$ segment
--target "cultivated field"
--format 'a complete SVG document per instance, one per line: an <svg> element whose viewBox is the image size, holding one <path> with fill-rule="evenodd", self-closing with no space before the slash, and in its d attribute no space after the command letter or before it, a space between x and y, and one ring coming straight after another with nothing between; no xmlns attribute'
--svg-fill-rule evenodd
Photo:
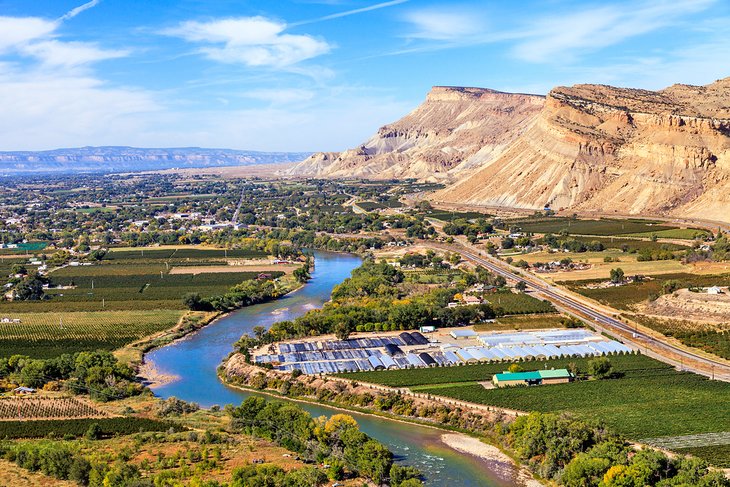
<svg viewBox="0 0 730 487"><path fill-rule="evenodd" d="M545 313L543 314L534 314L506 316L498 318L492 323L482 323L474 325L473 329L478 332L495 331L518 330L545 329L564 327L561 321L564 317L557 313Z"/></svg>
<svg viewBox="0 0 730 487"><path fill-rule="evenodd" d="M53 313L12 313L12 317L21 319L21 323L0 323L0 356L9 356L15 354L22 354L40 358L54 357L62 354L85 350L113 350L144 337L173 327L185 311L179 310L146 310L142 311L65 312Z"/></svg>
<svg viewBox="0 0 730 487"><path fill-rule="evenodd" d="M576 262L584 262L592 265L589 269L569 271L561 271L549 273L539 273L539 275L557 281L565 281L608 278L611 269L621 267L627 276L639 274L644 275L653 275L684 272L691 268L684 265L678 260L641 261L637 261L637 255L615 250L606 250L601 252L561 253L536 252L513 257L516 260L524 260L531 264L538 262L544 263L569 258ZM605 257L611 258L615 262L604 262Z"/></svg>
<svg viewBox="0 0 730 487"><path fill-rule="evenodd" d="M106 418L110 415L96 408L83 400L76 397L57 397L37 396L35 397L0 397L0 421L31 420L93 418Z"/></svg>
<svg viewBox="0 0 730 487"><path fill-rule="evenodd" d="M641 355L611 356L618 379L594 380L547 386L486 389L476 382L490 380L492 375L505 369L505 364L483 364L441 368L353 373L340 375L349 379L365 381L400 387L412 387L420 392L449 397L484 404L527 411L566 412L584 418L601 420L613 430L636 440L640 439L730 431L730 410L727 406L727 399L730 395L730 384L711 380L694 374L678 371L670 366ZM585 373L589 359L568 359L521 363L525 370L541 369L545 366L559 368L573 362Z"/></svg>

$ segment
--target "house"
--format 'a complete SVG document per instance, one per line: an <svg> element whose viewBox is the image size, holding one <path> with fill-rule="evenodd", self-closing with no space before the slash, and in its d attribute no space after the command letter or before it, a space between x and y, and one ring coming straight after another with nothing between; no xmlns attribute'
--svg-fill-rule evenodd
<svg viewBox="0 0 730 487"><path fill-rule="evenodd" d="M475 296L468 295L463 297L463 300L466 305L477 305L482 304L482 299L476 296Z"/></svg>
<svg viewBox="0 0 730 487"><path fill-rule="evenodd" d="M707 294L716 295L723 294L723 290L719 287L717 286L707 287Z"/></svg>
<svg viewBox="0 0 730 487"><path fill-rule="evenodd" d="M419 332L422 333L432 333L436 331L436 327L434 326L423 326L419 327Z"/></svg>
<svg viewBox="0 0 730 487"><path fill-rule="evenodd" d="M21 386L14 389L13 390L14 393L23 395L36 393L36 389Z"/></svg>
<svg viewBox="0 0 730 487"><path fill-rule="evenodd" d="M492 380L494 385L497 387L544 385L552 384L567 383L572 380L572 374L566 369L553 369L549 370L544 370L521 372L505 372L494 375Z"/></svg>
<svg viewBox="0 0 730 487"><path fill-rule="evenodd" d="M264 280L271 279L272 277L272 275L267 273L261 273L257 275L257 280Z"/></svg>

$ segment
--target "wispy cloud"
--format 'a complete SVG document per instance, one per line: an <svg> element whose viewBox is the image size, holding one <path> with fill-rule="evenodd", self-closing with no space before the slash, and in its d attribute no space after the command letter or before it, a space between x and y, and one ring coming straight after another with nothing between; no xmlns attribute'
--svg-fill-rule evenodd
<svg viewBox="0 0 730 487"><path fill-rule="evenodd" d="M535 19L518 33L524 39L515 46L512 51L517 58L531 62L546 62L557 59L566 62L565 55L571 58L581 54L614 45L635 37L683 22L687 15L705 10L713 4L715 0L676 0L671 2L656 0L628 5L616 5L590 8L559 16L549 16Z"/></svg>
<svg viewBox="0 0 730 487"><path fill-rule="evenodd" d="M189 42L202 44L198 51L213 60L225 63L237 63L257 67L287 67L329 52L331 47L327 42L308 35L296 35L284 33L288 24L263 17L257 16L220 19L205 22L187 21L174 28L165 30L162 34L181 38Z"/></svg>
<svg viewBox="0 0 730 487"><path fill-rule="evenodd" d="M69 11L58 20L63 21L71 19L75 17L81 13L98 5L101 0L92 0L88 2Z"/></svg>
<svg viewBox="0 0 730 487"><path fill-rule="evenodd" d="M413 39L438 40L440 41L473 39L484 33L486 21L481 14L471 9L455 9L451 7L442 7L409 11L405 14L404 20L411 24L413 29L404 36Z"/></svg>
<svg viewBox="0 0 730 487"><path fill-rule="evenodd" d="M392 0L360 8L353 9L320 17L313 19L291 23L290 26L296 26L309 24L336 19L368 12L381 9L395 6L403 4L410 0Z"/></svg>

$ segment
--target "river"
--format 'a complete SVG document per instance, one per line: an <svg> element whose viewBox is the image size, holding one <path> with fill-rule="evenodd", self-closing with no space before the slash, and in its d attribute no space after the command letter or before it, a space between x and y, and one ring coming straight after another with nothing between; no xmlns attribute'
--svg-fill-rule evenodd
<svg viewBox="0 0 730 487"><path fill-rule="evenodd" d="M247 307L223 317L192 335L149 353L144 359L154 365L158 372L175 376L176 380L152 388L161 397L173 396L208 407L214 405L237 404L252 394L225 385L217 378L216 369L231 351L233 343L243 334L251 331L257 325L268 327L276 321L292 319L311 309L320 307L329 299L333 287L349 276L352 270L360 265L361 260L353 255L325 252L315 252L316 265L310 281L299 290L279 300ZM493 463L458 452L445 445L440 439L443 432L439 430L385 419L351 412L364 432L388 446L394 453L399 463L416 466L424 473L426 485L505 487L515 487L516 469L498 472ZM314 416L331 416L336 410L319 405L299 403Z"/></svg>

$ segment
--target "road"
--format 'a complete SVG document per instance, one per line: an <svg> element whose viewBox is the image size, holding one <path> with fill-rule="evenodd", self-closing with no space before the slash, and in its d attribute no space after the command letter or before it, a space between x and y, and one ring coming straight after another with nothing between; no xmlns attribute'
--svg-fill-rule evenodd
<svg viewBox="0 0 730 487"><path fill-rule="evenodd" d="M683 369L719 380L730 381L730 366L721 360L716 360L661 340L637 328L631 326L585 303L568 296L560 289L532 276L518 275L512 267L496 258L479 253L464 246L447 245L443 247L459 253L464 257L509 280L525 282L528 288L542 296L560 308L583 319L588 319L600 331L605 331L611 334L620 336L623 341L646 354Z"/></svg>

